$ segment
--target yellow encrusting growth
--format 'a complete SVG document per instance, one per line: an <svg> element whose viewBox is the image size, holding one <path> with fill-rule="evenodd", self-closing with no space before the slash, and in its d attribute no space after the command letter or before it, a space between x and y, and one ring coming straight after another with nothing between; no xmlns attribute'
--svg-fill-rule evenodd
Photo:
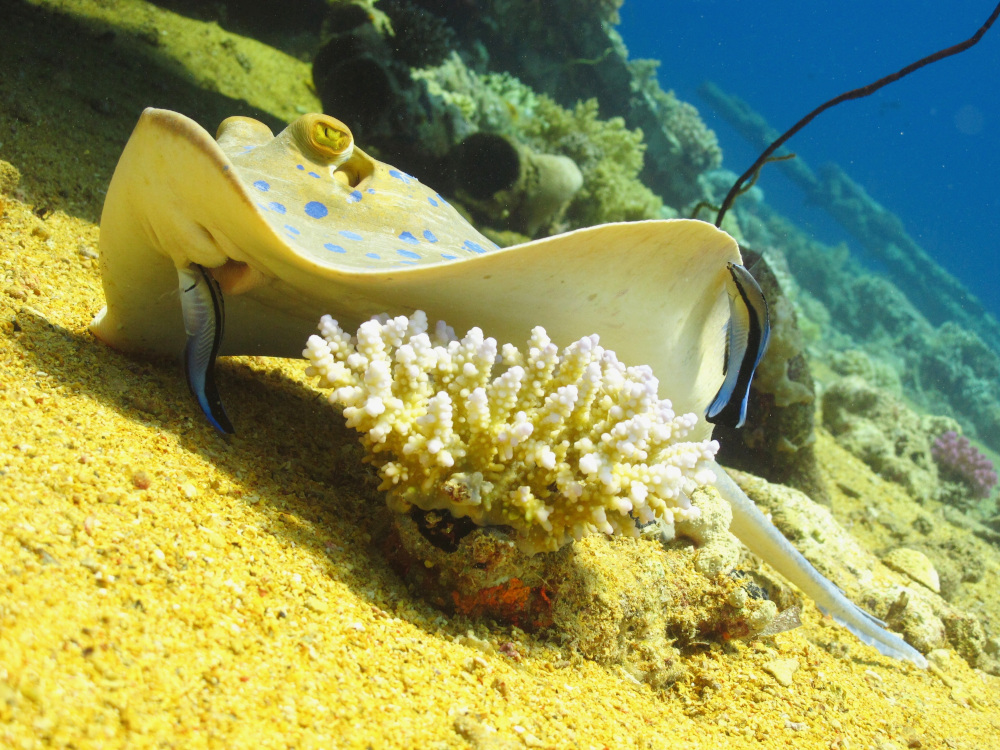
<svg viewBox="0 0 1000 750"><path fill-rule="evenodd" d="M497 342L474 327L460 340L441 321L429 336L426 315L419 310L409 318L380 316L363 324L353 339L326 315L304 351L312 366L306 371L332 390L330 401L343 407L348 426L360 431L370 461L378 467L390 506L396 511L443 509L481 525L509 525L517 531L521 548L529 553L557 548L590 532L636 536L636 525L659 518L684 520L697 516L688 494L715 479L703 462L712 460L719 446L714 440L684 441L699 420L695 414L675 415L670 402L657 397L658 382L648 366L626 367L592 335L572 343L560 353L540 326L533 329L525 353L508 343L498 351Z"/></svg>

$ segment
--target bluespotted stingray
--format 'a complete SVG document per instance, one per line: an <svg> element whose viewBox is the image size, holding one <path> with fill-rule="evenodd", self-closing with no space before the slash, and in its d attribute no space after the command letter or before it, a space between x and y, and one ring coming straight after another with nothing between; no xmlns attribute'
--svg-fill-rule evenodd
<svg viewBox="0 0 1000 750"><path fill-rule="evenodd" d="M96 336L116 349L174 355L185 350L189 382L207 416L223 431L230 429L210 376L217 353L297 357L322 314L331 314L348 330L377 314L408 315L419 309L462 330L477 327L500 342L525 340L534 326L543 325L554 342L564 344L594 333L625 362L649 365L659 380L660 396L671 400L675 411L742 419L743 411L724 408L737 388L749 388L749 375L733 376L733 368L753 369L767 340L766 305L748 274L742 273L738 243L711 224L688 219L600 225L507 248L496 248L439 195L414 178L363 153L344 124L327 115L305 115L275 137L263 124L240 116L223 121L216 140L191 119L170 111L146 109L124 150L108 191L101 223L100 254L106 305L90 326ZM733 533L864 641L893 656L926 665L922 655L849 600L793 547L715 463L716 487L733 507ZM713 425L701 419L690 440L708 439Z"/></svg>
<svg viewBox="0 0 1000 750"><path fill-rule="evenodd" d="M151 109L144 112L121 157L106 198L99 241L106 306L90 326L96 336L117 349L174 355L188 347L189 375L198 381L198 367L213 353L297 357L322 314L330 314L351 328L379 313L410 314L417 308L462 330L476 326L499 341L525 340L534 325L543 325L555 341L572 341L595 332L624 360L651 365L678 411L703 414L722 384L732 276L728 265L742 262L733 238L704 222L681 220L607 224L501 249L471 226L446 200L414 178L369 156L354 144L348 127L326 115L305 115L276 137L261 122L236 116L221 123L216 141L193 120L173 112ZM221 299L225 299L225 336L221 336L221 306ZM180 325L182 301L186 303L185 327ZM222 296L208 294L216 283Z"/></svg>

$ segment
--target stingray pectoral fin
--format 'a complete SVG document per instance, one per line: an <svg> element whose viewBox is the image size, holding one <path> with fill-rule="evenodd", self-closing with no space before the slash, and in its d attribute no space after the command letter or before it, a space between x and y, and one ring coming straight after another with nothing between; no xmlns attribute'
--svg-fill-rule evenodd
<svg viewBox="0 0 1000 750"><path fill-rule="evenodd" d="M727 266L729 273L726 283L730 308L730 318L727 328L725 379L716 396L706 411L706 420L715 424L722 424L738 428L744 425L750 387L753 376L766 350L770 335L769 314L767 302L759 285L746 268L730 261Z"/></svg>
<svg viewBox="0 0 1000 750"><path fill-rule="evenodd" d="M234 434L234 429L222 404L214 379L214 365L222 340L224 325L224 314L223 299L217 283L205 268L195 263L187 267L178 269L179 291L187 340L184 357L185 372L190 390L210 423L222 434Z"/></svg>
<svg viewBox="0 0 1000 750"><path fill-rule="evenodd" d="M928 663L923 655L899 636L885 629L885 623L851 602L838 587L822 575L781 533L763 514L756 505L721 467L716 464L712 468L716 475L715 487L732 506L733 518L730 530L745 546L814 600L821 610L846 627L862 641L874 647L882 654L911 662L925 669Z"/></svg>

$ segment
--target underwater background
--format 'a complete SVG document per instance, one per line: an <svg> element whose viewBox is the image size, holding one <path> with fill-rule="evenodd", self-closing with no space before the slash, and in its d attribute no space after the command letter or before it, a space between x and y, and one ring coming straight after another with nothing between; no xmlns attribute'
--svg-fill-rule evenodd
<svg viewBox="0 0 1000 750"><path fill-rule="evenodd" d="M705 79L745 100L778 131L784 131L816 106L848 90L864 86L923 57L972 36L994 8L989 0L946 4L930 1L881 0L814 4L779 0L763 3L705 0L683 3L630 0L622 6L620 31L632 57L660 59L659 77L664 88L673 88L681 99L695 103L708 125L715 130L724 152L724 166L741 174L761 151L749 145L697 93ZM933 64L862 99L846 102L822 114L791 140L787 147L815 166L827 161L837 162L878 201L899 216L911 236L982 301L994 317L1000 317L1000 181L1000 96L1000 37L993 30L970 50ZM772 165L764 169L759 182L769 202L828 244L844 241L864 258L859 244Z"/></svg>
<svg viewBox="0 0 1000 750"><path fill-rule="evenodd" d="M740 241L771 305L773 337L755 380L744 430L716 429L722 465L821 574L928 657L929 670L882 655L842 627L727 531L724 502L702 530L678 529L673 539L590 536L551 553L518 558L497 526L456 531L446 515L423 520L391 510L357 438L297 358L223 357L216 372L238 434L222 441L193 402L178 362L121 353L97 340L87 326L102 307L101 211L113 171L145 106L183 112L211 134L230 115L253 117L276 133L305 113L325 111L349 124L359 147L432 185L498 244L509 245L599 223L689 216L701 202L714 202L758 154L704 96L706 80L762 115L779 131L826 99L972 34L991 9L984 3L807 5L625 0L114 0L0 0L0 747L521 748L992 748L1000 731L1000 523L995 468L1000 448L1000 330L995 319L996 115L994 75L1000 27L971 50L921 70L874 96L829 110L788 144L799 159L766 167L757 186L736 202L723 227ZM873 231L849 234L789 180L785 171L808 165ZM516 171L568 178L546 194ZM878 256L900 232L898 217L914 245ZM764 610L782 612L758 632ZM971 298L937 264L960 277ZM518 178L503 184L500 165Z"/></svg>

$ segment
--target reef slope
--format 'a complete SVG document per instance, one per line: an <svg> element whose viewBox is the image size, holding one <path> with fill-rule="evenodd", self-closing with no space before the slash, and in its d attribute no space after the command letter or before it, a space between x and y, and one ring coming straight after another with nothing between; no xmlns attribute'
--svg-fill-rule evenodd
<svg viewBox="0 0 1000 750"><path fill-rule="evenodd" d="M359 463L353 434L331 427L329 407L305 382L303 362L237 358L221 366L220 382L229 403L239 404L238 437L227 446L204 423L176 365L121 356L92 339L86 325L103 303L97 265L97 213L113 164L141 107L151 103L196 112L207 120L236 112L289 119L288 96L230 80L211 92L179 67L154 65L163 47L137 52L129 33L63 11L97 14L104 3L18 3L0 45L2 69L22 71L0 82L0 489L0 745L18 747L349 747L507 748L528 747L815 748L990 747L1000 730L1000 683L949 652L936 652L928 672L884 658L805 604L803 627L769 640L703 644L683 652L674 685L655 691L621 668L584 659L568 643L479 620L440 614L394 574L378 548L386 512ZM198 71L235 46L255 65L299 65L292 58L147 3L122 2L122 12L140 14L148 33L172 38L170 54ZM831 449L819 453L832 486L877 488L880 482L862 465ZM20 40L45 38L72 63L53 84ZM164 89L128 91L153 70ZM108 105L87 94L86 81L98 78Z"/></svg>

